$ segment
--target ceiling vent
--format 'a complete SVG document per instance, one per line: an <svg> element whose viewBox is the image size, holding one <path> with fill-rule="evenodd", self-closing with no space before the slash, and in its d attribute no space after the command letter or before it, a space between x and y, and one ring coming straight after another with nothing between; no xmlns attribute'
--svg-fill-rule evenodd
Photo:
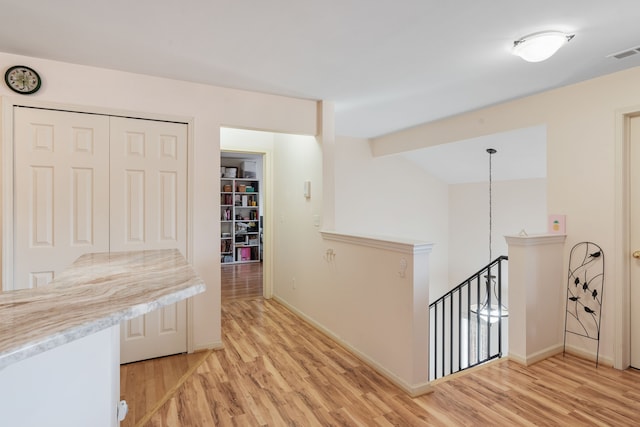
<svg viewBox="0 0 640 427"><path fill-rule="evenodd" d="M640 53L640 46L639 46L632 48L619 52L608 55L607 54L607 58L623 59L624 58Z"/></svg>

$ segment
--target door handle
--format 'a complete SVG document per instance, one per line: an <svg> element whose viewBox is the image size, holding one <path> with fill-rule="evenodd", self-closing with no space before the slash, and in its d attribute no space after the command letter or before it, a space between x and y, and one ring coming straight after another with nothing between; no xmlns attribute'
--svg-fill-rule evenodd
<svg viewBox="0 0 640 427"><path fill-rule="evenodd" d="M637 250L632 253L632 256L637 259L640 259L640 250Z"/></svg>

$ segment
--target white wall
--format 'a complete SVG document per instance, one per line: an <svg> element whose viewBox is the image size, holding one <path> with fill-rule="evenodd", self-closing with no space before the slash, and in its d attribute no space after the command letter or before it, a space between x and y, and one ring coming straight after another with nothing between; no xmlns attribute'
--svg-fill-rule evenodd
<svg viewBox="0 0 640 427"><path fill-rule="evenodd" d="M449 219L448 215L449 205L448 185L435 178L411 162L399 156L392 156L376 158L372 156L368 140L342 137L337 137L335 149L335 169L336 231L370 235L391 236L418 240L434 244L430 257L430 296L436 298L449 290L448 270L449 258Z"/></svg>
<svg viewBox="0 0 640 427"><path fill-rule="evenodd" d="M286 135L276 135L274 142L274 252L275 256L274 277L274 295L283 298L313 318L323 318L325 312L332 310L327 302L330 295L327 294L329 288L322 278L322 259L323 251L321 234L323 186L322 181L322 148L315 138ZM305 181L311 181L311 197L306 199L303 193Z"/></svg>
<svg viewBox="0 0 640 427"><path fill-rule="evenodd" d="M565 245L565 267L570 248L580 241L592 241L602 246L605 256L605 291L601 333L600 356L615 361L618 367L629 366L629 299L627 229L625 222L624 189L625 158L623 136L622 114L640 111L640 68L634 68L606 76L423 125L404 131L378 138L372 141L374 155L384 155L521 128L542 125L547 126L547 213L552 214L565 214L567 218L567 239ZM595 354L595 344L586 342L578 342L570 336L571 343L591 354ZM558 277L558 286L566 287L566 278Z"/></svg>
<svg viewBox="0 0 640 427"><path fill-rule="evenodd" d="M193 251L190 255L195 269L207 284L207 291L195 297L193 306L195 327L193 337L196 349L221 345L220 319L219 204L220 127L227 126L311 135L316 133L316 102L230 89L153 77L8 54L0 52L0 68L5 69L11 65L22 64L30 66L37 70L43 78L42 90L27 99L58 104L67 104L128 111L135 117L139 112L186 117L193 121L194 162L189 166L193 173ZM0 85L0 96L15 96L5 85Z"/></svg>
<svg viewBox="0 0 640 427"><path fill-rule="evenodd" d="M489 262L489 183L479 183L455 184L449 186L449 277L451 286L458 285ZM528 234L546 233L547 222L546 179L531 179L527 180L503 181L493 181L492 186L492 229L492 258L508 254L508 247L504 238L505 235L518 235L522 229Z"/></svg>

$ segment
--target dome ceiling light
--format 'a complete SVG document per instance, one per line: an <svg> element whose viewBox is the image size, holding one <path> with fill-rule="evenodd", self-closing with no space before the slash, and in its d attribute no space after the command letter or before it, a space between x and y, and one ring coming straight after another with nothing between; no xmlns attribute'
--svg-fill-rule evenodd
<svg viewBox="0 0 640 427"><path fill-rule="evenodd" d="M513 49L513 54L518 56L528 62L540 62L549 58L554 54L565 44L574 38L574 34L568 34L558 31L546 31L532 34L524 37L514 42Z"/></svg>

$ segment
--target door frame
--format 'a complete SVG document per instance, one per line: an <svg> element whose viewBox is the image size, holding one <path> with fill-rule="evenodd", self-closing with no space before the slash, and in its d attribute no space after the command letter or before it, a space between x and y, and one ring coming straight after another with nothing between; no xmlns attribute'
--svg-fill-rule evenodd
<svg viewBox="0 0 640 427"><path fill-rule="evenodd" d="M273 150L266 148L244 148L240 146L236 147L224 147L221 138L220 145L220 158L223 151L235 153L254 154L261 155L263 164L263 174L260 192L263 192L263 225L262 229L263 235L263 260L262 264L263 280L263 297L270 300L273 296L273 262L274 256L273 252L274 248L273 243L273 191L274 187L273 182ZM222 126L226 128L235 129L231 126ZM258 131L260 132L275 133L270 131Z"/></svg>
<svg viewBox="0 0 640 427"><path fill-rule="evenodd" d="M171 115L116 109L39 101L17 97L0 97L2 116L0 123L2 143L1 159L2 171L0 188L2 208L0 210L2 226L0 237L2 241L0 257L2 258L1 265L2 291L13 290L14 240L14 202L13 198L14 178L13 126L14 118L14 107L25 107L81 113L123 117L137 119L182 123L187 125L187 231L186 258L188 262L192 264L193 252L193 228L194 170L194 117ZM191 297L187 301L187 350L190 354L195 350L193 334L193 303Z"/></svg>
<svg viewBox="0 0 640 427"><path fill-rule="evenodd" d="M630 366L631 356L631 331L630 270L631 266L630 257L630 196L630 172L631 164L629 156L631 147L630 140L630 119L640 115L640 104L615 111L615 196L615 237L616 241L614 249L614 281L613 288L615 309L612 317L614 321L614 367L618 369L625 369Z"/></svg>

